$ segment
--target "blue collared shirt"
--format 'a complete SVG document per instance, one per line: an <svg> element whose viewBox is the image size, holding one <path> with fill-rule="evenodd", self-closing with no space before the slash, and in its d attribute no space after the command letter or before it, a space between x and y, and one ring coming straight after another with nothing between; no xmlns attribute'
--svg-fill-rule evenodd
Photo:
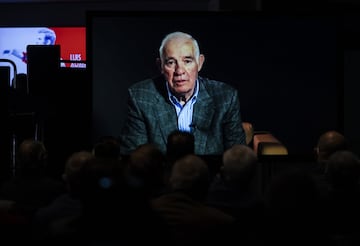
<svg viewBox="0 0 360 246"><path fill-rule="evenodd" d="M178 129L182 131L191 132L192 130L191 123L192 125L193 111L193 107L196 102L199 90L199 83L197 79L196 81L195 88L193 96L183 105L181 105L178 99L171 93L167 83L166 84L167 89L170 102L173 104L176 110L178 122Z"/></svg>

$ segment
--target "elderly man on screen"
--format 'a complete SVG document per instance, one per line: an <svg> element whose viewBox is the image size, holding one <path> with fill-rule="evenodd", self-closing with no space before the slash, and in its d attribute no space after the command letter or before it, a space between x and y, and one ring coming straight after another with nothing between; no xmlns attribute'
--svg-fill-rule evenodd
<svg viewBox="0 0 360 246"><path fill-rule="evenodd" d="M200 77L198 73L202 68L205 58L200 52L198 43L191 35L181 32L175 32L167 35L162 41L159 51L160 58L158 60L162 76L142 81L134 84L128 90L128 116L120 137L120 144L121 154L127 155L142 143L154 143L165 153L167 137L175 129L193 133L195 140L195 154L202 155L219 155L235 144L245 144L245 135L242 125L239 99L237 90L225 83Z"/></svg>

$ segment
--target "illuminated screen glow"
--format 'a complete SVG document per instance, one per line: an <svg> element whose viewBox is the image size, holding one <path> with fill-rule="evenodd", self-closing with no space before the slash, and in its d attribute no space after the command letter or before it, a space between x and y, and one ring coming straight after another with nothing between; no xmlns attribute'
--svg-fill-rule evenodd
<svg viewBox="0 0 360 246"><path fill-rule="evenodd" d="M192 34L199 42L200 50L205 56L205 62L199 74L204 77L225 82L234 86L239 91L242 120L252 123L255 131L269 131L283 143L292 155L312 155L318 138L323 132L334 129L341 130L342 124L342 55L339 55L338 22L337 18L332 16L270 15L231 13L205 13L201 12L189 13L177 13L96 12L89 16L87 25L88 39L88 68L92 78L92 118L94 139L104 135L118 136L126 118L127 88L136 82L160 74L155 60L159 57L158 50L162 39L168 32L183 31Z"/></svg>
<svg viewBox="0 0 360 246"><path fill-rule="evenodd" d="M61 66L71 68L86 68L86 27L0 27L0 59L8 59L14 62L16 66L17 73L27 73L27 64L26 49L27 45L45 45L43 44L52 45L60 45L61 59ZM1 62L0 64L2 67L10 64L6 62ZM13 69L11 69L10 79L12 80L14 75L13 73Z"/></svg>

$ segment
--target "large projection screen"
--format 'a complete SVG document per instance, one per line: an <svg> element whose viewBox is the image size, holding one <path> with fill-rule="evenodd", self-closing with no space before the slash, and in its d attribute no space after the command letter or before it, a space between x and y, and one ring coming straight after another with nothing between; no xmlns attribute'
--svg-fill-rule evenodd
<svg viewBox="0 0 360 246"><path fill-rule="evenodd" d="M339 48L338 23L334 16L310 15L272 15L244 13L200 12L88 12L87 17L87 54L92 86L92 121L94 141L104 135L119 136L126 117L127 88L133 83L159 74L156 61L161 40L168 32L181 31L189 33L198 40L201 52L205 55L205 63L199 75L231 84L239 91L242 119L253 124L255 131L269 131L284 144L292 155L311 155L320 134L328 130L342 130L342 69L342 55Z"/></svg>

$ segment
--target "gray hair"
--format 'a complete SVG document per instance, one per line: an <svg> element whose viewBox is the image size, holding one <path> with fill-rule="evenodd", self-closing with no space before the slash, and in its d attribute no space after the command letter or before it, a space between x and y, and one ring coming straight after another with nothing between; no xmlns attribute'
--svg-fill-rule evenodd
<svg viewBox="0 0 360 246"><path fill-rule="evenodd" d="M227 150L223 153L223 176L227 182L238 182L242 180L246 179L247 176L251 176L254 169L258 160L256 153L249 146L245 145L236 144Z"/></svg>
<svg viewBox="0 0 360 246"><path fill-rule="evenodd" d="M187 39L191 41L195 50L195 56L197 63L199 63L200 51L198 43L191 35L183 32L177 31L178 32L173 32L166 35L162 41L159 49L159 53L161 61L163 62L163 56L165 45L170 41L174 39Z"/></svg>
<svg viewBox="0 0 360 246"><path fill-rule="evenodd" d="M209 171L207 165L205 161L199 157L193 154L189 154L181 158L175 162L171 172L170 181L171 186L174 190L178 190L189 191L198 189L200 187L207 187L209 180Z"/></svg>

